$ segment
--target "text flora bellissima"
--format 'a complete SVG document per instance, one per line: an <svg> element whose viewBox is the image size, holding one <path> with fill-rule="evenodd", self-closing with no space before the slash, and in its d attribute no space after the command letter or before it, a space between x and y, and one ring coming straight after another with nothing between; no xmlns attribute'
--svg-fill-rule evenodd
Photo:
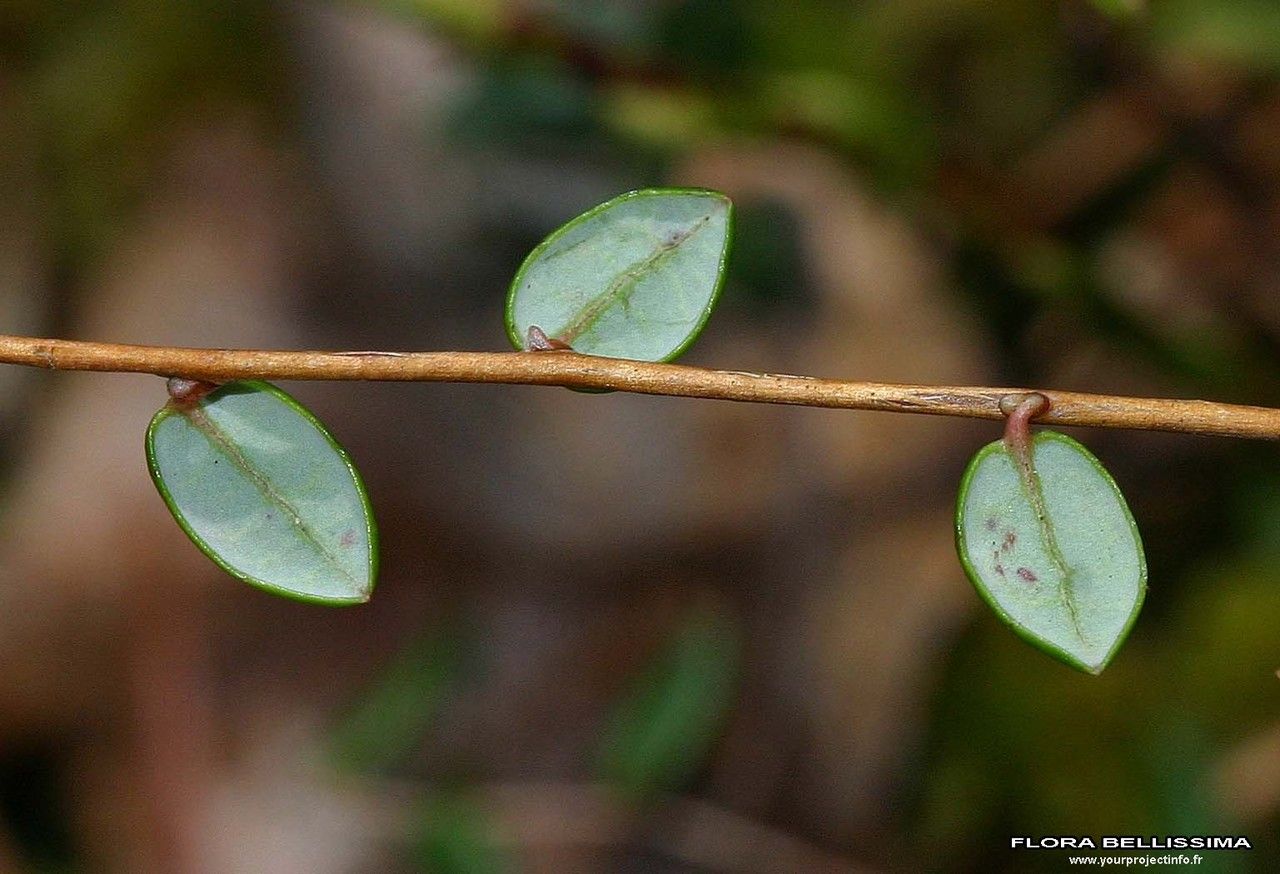
<svg viewBox="0 0 1280 874"><path fill-rule="evenodd" d="M1197 849L1253 849L1249 837L1240 835L1192 836L1176 835L1160 836L1106 835L1095 838L1091 836L1067 836L1015 836L1010 838L1010 848L1015 849L1121 849L1144 850Z"/></svg>

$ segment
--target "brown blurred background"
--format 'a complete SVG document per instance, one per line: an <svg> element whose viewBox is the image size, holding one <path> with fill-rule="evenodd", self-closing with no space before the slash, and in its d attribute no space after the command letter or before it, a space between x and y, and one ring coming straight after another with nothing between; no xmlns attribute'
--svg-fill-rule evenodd
<svg viewBox="0 0 1280 874"><path fill-rule="evenodd" d="M485 386L292 384L362 466L383 532L383 575L370 605L333 611L274 599L222 575L172 524L144 469L142 429L165 395L158 378L38 372L0 369L0 871L522 872L1058 871L1066 853L1010 851L1010 835L1249 834L1255 851L1213 854L1197 871L1280 871L1280 470L1274 445L1145 433L1072 431L1105 461L1126 493L1147 543L1151 593L1131 640L1100 679L1074 673L1021 643L981 606L953 555L952 496L967 457L999 431L990 423ZM887 381L1006 384L1280 404L1280 7L1271 0L882 0L682 0L286 2L7 0L0 8L0 331L129 342L350 349L501 349L504 288L528 249L560 223L618 192L659 183L716 187L736 199L739 229L725 296L689 363Z"/></svg>

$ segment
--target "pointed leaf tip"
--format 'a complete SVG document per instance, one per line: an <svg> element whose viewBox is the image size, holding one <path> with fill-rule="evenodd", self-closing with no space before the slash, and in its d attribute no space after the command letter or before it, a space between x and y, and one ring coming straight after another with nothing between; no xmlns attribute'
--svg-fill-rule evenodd
<svg viewBox="0 0 1280 874"><path fill-rule="evenodd" d="M524 349L530 329L536 326L552 341L586 354L651 361L670 361L679 355L701 332L718 297L723 280L731 236L732 203L725 195L710 190L673 188L636 190L597 206L553 232L529 254L515 276L507 299L506 321L509 338L516 349Z"/></svg>
<svg viewBox="0 0 1280 874"><path fill-rule="evenodd" d="M210 558L234 577L277 594L331 606L367 602L377 575L377 531L364 487L351 459L313 415L289 395L267 382L230 382L189 403L167 403L150 422L146 438L148 466L159 493L185 533Z"/></svg>
<svg viewBox="0 0 1280 874"><path fill-rule="evenodd" d="M1012 630L1057 659L1088 673L1099 674L1119 650L1140 610L1146 587L1146 564L1135 522L1116 484L1097 459L1075 440L1057 432L1039 430L1032 441L1032 475L1029 485L1004 441L991 443L976 454L964 474L957 502L956 539L962 565L980 595Z"/></svg>

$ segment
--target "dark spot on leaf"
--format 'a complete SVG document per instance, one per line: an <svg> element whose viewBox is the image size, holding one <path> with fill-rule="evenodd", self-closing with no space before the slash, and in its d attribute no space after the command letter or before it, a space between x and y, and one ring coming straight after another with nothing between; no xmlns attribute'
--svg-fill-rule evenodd
<svg viewBox="0 0 1280 874"><path fill-rule="evenodd" d="M354 545L355 539L355 533L353 529L348 529L340 536L339 545L344 548L349 548Z"/></svg>
<svg viewBox="0 0 1280 874"><path fill-rule="evenodd" d="M1005 575L1005 570L1000 560L1000 555L998 551L993 551L994 571L1003 578Z"/></svg>
<svg viewBox="0 0 1280 874"><path fill-rule="evenodd" d="M1017 570L1017 575L1026 582L1034 582L1038 581L1038 577L1029 568L1023 567L1019 567Z"/></svg>
<svg viewBox="0 0 1280 874"><path fill-rule="evenodd" d="M997 519L994 517L988 517L985 521L985 526L986 530L991 531L995 531L997 527Z"/></svg>
<svg viewBox="0 0 1280 874"><path fill-rule="evenodd" d="M1002 552L1006 552L1012 549L1017 540L1017 536L1015 532L1009 531L1004 534L1001 550Z"/></svg>

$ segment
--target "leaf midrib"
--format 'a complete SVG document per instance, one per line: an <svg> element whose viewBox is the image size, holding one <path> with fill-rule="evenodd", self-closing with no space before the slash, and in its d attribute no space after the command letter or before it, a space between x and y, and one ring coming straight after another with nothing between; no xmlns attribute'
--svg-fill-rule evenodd
<svg viewBox="0 0 1280 874"><path fill-rule="evenodd" d="M672 256L676 251L710 223L713 214L708 214L701 217L686 230L669 242L660 243L652 253L636 261L619 272L600 294L586 303L569 321L563 328L553 333L554 337L566 343L571 343L596 324L603 315L615 304L627 305L632 293L645 274L653 270L664 260Z"/></svg>
<svg viewBox="0 0 1280 874"><path fill-rule="evenodd" d="M1058 592L1078 638L1085 644L1089 643L1084 634L1074 597L1073 572L1066 560L1057 541L1053 525L1049 517L1043 494L1041 479L1034 463L1034 442L1031 442L1024 460L1019 453L1014 453L1014 466L1018 470L1020 483L1036 517L1043 545L1052 565L1059 575Z"/></svg>
<svg viewBox="0 0 1280 874"><path fill-rule="evenodd" d="M281 510L292 523L291 529L306 543L314 548L328 564L352 585L357 592L362 592L364 587L325 545L302 517L300 513L249 460L230 437L208 415L200 403L187 408L179 408L178 412L186 418L196 430L206 437L214 448L228 458L259 492L266 501Z"/></svg>

